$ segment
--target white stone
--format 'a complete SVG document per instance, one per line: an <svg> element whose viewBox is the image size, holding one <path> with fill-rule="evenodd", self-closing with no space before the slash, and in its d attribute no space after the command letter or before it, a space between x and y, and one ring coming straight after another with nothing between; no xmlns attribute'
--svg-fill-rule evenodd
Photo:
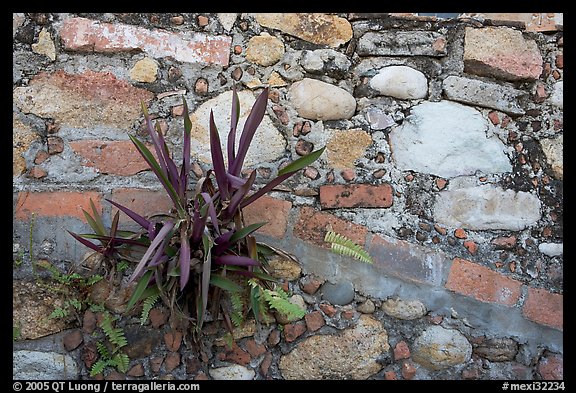
<svg viewBox="0 0 576 393"><path fill-rule="evenodd" d="M527 192L507 190L491 185L484 185L473 187L438 192L433 210L434 220L439 224L450 227L477 230L521 230L536 223L541 217L541 203L537 196Z"/></svg>
<svg viewBox="0 0 576 393"><path fill-rule="evenodd" d="M191 155L205 163L212 163L209 139L209 125L210 111L213 110L214 120L218 130L225 162L227 162L227 140L230 127L232 96L232 91L227 91L201 105L190 117L192 122L191 141ZM268 163L277 159L285 153L286 147L286 142L282 135L275 127L266 113L263 119L256 131L244 162L244 167L252 167L262 163ZM245 122L255 101L254 94L248 91L238 91L240 113L236 135L236 152Z"/></svg>
<svg viewBox="0 0 576 393"><path fill-rule="evenodd" d="M317 120L332 120L349 119L354 115L356 107L356 100L350 93L343 89L328 83L313 79L305 78L303 80L296 82L290 87L289 92L290 101L300 116L308 119Z"/></svg>
<svg viewBox="0 0 576 393"><path fill-rule="evenodd" d="M471 357L472 351L472 347L464 335L457 330L453 329L446 329L440 326L430 326L415 340L412 349L412 359L417 363L429 369L436 370L441 370L449 367L467 362Z"/></svg>
<svg viewBox="0 0 576 393"><path fill-rule="evenodd" d="M559 81L554 84L554 88L549 100L552 104L553 105L563 110L563 81Z"/></svg>
<svg viewBox="0 0 576 393"><path fill-rule="evenodd" d="M382 303L381 307L384 312L389 315L396 318L404 320L412 320L420 318L424 316L427 311L425 305L421 301L417 300L389 299Z"/></svg>
<svg viewBox="0 0 576 393"><path fill-rule="evenodd" d="M13 379L18 380L71 380L78 379L79 375L79 369L75 360L70 355L64 355L54 352L47 352L23 350L13 351Z"/></svg>
<svg viewBox="0 0 576 393"><path fill-rule="evenodd" d="M13 37L14 37L19 27L21 27L24 22L26 18L24 13L13 13Z"/></svg>
<svg viewBox="0 0 576 393"><path fill-rule="evenodd" d="M426 97L428 90L428 84L426 76L421 72L410 67L406 66L391 66L380 69L382 70L370 80L370 87L376 90L383 95L390 96L401 99L420 99Z"/></svg>
<svg viewBox="0 0 576 393"><path fill-rule="evenodd" d="M563 255L563 243L541 243L538 247L539 251L544 254L551 257Z"/></svg>
<svg viewBox="0 0 576 393"><path fill-rule="evenodd" d="M211 369L209 371L210 376L215 380L250 380L254 379L255 373L252 369L249 369L243 366L234 364L234 365Z"/></svg>
<svg viewBox="0 0 576 393"><path fill-rule="evenodd" d="M553 139L541 139L540 142L543 151L546 156L547 161L550 165L552 169L555 178L562 180L563 178L563 134L558 137Z"/></svg>
<svg viewBox="0 0 576 393"><path fill-rule="evenodd" d="M512 167L509 159L505 152L507 147L495 136L488 137L486 132L489 128L487 121L480 112L475 109L459 104L447 101L439 102L425 102L412 108L411 113L404 121L401 126L394 127L390 133L390 141L393 157L397 167L402 170L412 170L448 178L464 175L471 175L478 171L485 173L501 173L511 171Z"/></svg>
<svg viewBox="0 0 576 393"><path fill-rule="evenodd" d="M230 31L234 24L237 18L238 13L217 13L217 16L220 21L220 22L226 31Z"/></svg>

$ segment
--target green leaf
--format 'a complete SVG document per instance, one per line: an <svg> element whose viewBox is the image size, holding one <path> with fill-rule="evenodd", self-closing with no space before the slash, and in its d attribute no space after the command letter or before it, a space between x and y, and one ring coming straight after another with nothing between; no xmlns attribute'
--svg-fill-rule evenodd
<svg viewBox="0 0 576 393"><path fill-rule="evenodd" d="M323 148L317 150L294 161L289 164L285 167L278 171L278 176L292 172L295 172L308 166L318 159L321 156L325 149L325 147L321 147Z"/></svg>
<svg viewBox="0 0 576 393"><path fill-rule="evenodd" d="M106 231L101 217L94 204L91 198L90 199L90 203L93 214L94 219L98 227L102 233L103 234L105 234Z"/></svg>
<svg viewBox="0 0 576 393"><path fill-rule="evenodd" d="M210 280L210 284L211 284L224 290L231 292L240 292L242 291L242 287L238 284L231 280L226 277L219 275L211 275Z"/></svg>
<svg viewBox="0 0 576 393"><path fill-rule="evenodd" d="M151 168L159 179L168 193L170 197L178 211L180 216L185 216L185 210L181 204L177 193L173 186L160 166L160 165L156 159L147 147L139 140L135 136L130 135L129 137L141 154L145 159Z"/></svg>
<svg viewBox="0 0 576 393"><path fill-rule="evenodd" d="M234 243L242 239L258 229L263 226L267 224L267 222L261 222L263 223L258 223L252 224L242 228L234 233L231 237L230 239L230 243Z"/></svg>
<svg viewBox="0 0 576 393"><path fill-rule="evenodd" d="M138 283L126 307L127 311L132 309L137 302L141 299L144 292L148 286L148 284L153 273L153 271L145 272L138 282Z"/></svg>
<svg viewBox="0 0 576 393"><path fill-rule="evenodd" d="M373 261L370 255L359 245L355 243L350 239L340 234L336 233L332 231L328 231L325 236L324 241L331 243L331 250L336 253L340 255L348 256L359 260L366 263L372 264Z"/></svg>

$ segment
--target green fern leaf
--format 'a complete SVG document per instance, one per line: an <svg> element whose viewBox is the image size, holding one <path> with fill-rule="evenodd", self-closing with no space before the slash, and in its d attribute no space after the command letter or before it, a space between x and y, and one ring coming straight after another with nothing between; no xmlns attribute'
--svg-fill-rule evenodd
<svg viewBox="0 0 576 393"><path fill-rule="evenodd" d="M145 324L149 317L149 314L154 305L159 298L160 296L159 292L156 293L151 295L146 298L143 303L143 307L140 320L140 324L143 325Z"/></svg>
<svg viewBox="0 0 576 393"><path fill-rule="evenodd" d="M276 310L280 312L290 319L299 319L303 317L306 313L306 311L296 304L289 302L287 294L280 288L275 291L267 289L261 291L262 295L271 308Z"/></svg>
<svg viewBox="0 0 576 393"><path fill-rule="evenodd" d="M48 318L51 319L59 318L63 318L67 317L69 313L67 309L59 307L60 308L57 308L50 314Z"/></svg>
<svg viewBox="0 0 576 393"><path fill-rule="evenodd" d="M119 372L124 373L128 371L130 359L129 359L128 355L127 355L123 353L118 353L110 360L110 365L116 367L116 368Z"/></svg>
<svg viewBox="0 0 576 393"><path fill-rule="evenodd" d="M90 371L90 376L93 377L103 372L105 368L109 365L109 361L107 360L103 360L101 359L94 363Z"/></svg>
<svg viewBox="0 0 576 393"><path fill-rule="evenodd" d="M121 328L114 328L112 324L114 319L108 314L106 314L100 326L103 330L109 341L118 349L127 345L128 344L123 331Z"/></svg>
<svg viewBox="0 0 576 393"><path fill-rule="evenodd" d="M107 347L99 341L96 343L97 350L100 355L102 358L107 360L110 359L111 356L109 351Z"/></svg>
<svg viewBox="0 0 576 393"><path fill-rule="evenodd" d="M371 257L362 247L355 243L350 239L342 235L336 233L332 231L328 231L325 236L324 241L331 243L331 250L336 253L340 255L351 257L366 263L372 264L373 262Z"/></svg>
<svg viewBox="0 0 576 393"><path fill-rule="evenodd" d="M244 321L244 313L243 315L244 307L244 302L239 292L230 292L230 295L232 307L231 319L233 323L236 327L240 327Z"/></svg>

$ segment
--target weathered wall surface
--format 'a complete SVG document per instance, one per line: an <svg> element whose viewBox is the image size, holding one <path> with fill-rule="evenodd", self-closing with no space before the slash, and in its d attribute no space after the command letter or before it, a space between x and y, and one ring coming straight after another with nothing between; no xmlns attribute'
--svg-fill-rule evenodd
<svg viewBox="0 0 576 393"><path fill-rule="evenodd" d="M301 261L304 276L316 276L339 288L351 284L357 300L369 298L384 306L389 299L418 300L428 316L464 321L458 326L479 353L472 337L511 340L521 348L511 356L535 378L550 376L548 361L561 368L563 349L563 14L466 14L450 19L404 14L26 14L13 15L13 252L25 262L14 270L15 281L31 276L28 245L33 244L32 254L67 267L83 258L87 250L66 233L88 231L81 209L87 209L91 198L109 222L114 211L105 198L129 205L141 213L162 212L169 204L160 186L127 137L131 134L143 135L142 101L159 124L176 155L182 148L183 111L182 96L186 98L194 124L192 147L197 175L209 168L207 125L210 108L215 110L216 123L223 133L229 123L232 85L239 85L241 109L248 110L263 87L271 86L267 112L246 162L257 171L259 185L276 174L281 165L326 145L322 158L245 211L248 222L271 221L259 231L261 238L295 254ZM330 254L322 237L330 228L363 244L376 261L372 266ZM416 364L433 370L424 354L429 336L433 343L445 334L430 328L421 334L422 326L409 341ZM482 377L488 374L460 374L461 368L443 378ZM284 378L299 373L284 369ZM494 369L514 366L492 363Z"/></svg>

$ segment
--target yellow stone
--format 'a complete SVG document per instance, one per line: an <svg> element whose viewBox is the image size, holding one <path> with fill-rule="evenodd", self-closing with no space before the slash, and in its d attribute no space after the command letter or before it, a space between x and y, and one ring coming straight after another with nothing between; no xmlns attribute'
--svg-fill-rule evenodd
<svg viewBox="0 0 576 393"><path fill-rule="evenodd" d="M273 71L270 76L268 80L268 83L270 87L282 87L287 86L287 82L275 71Z"/></svg>
<svg viewBox="0 0 576 393"><path fill-rule="evenodd" d="M13 113L13 176L18 176L26 171L26 163L22 154L27 151L32 143L33 142L38 139L38 135L30 128L32 127L26 125L16 118L16 117Z"/></svg>
<svg viewBox="0 0 576 393"><path fill-rule="evenodd" d="M32 51L38 54L46 55L50 60L55 61L56 59L56 51L54 43L49 32L44 28L39 32L38 42L32 45Z"/></svg>
<svg viewBox="0 0 576 393"><path fill-rule="evenodd" d="M139 82L150 83L156 81L158 69L158 65L156 61L152 59L147 57L138 61L130 71L130 78L135 81Z"/></svg>
<svg viewBox="0 0 576 393"><path fill-rule="evenodd" d="M342 169L353 168L355 165L355 161L364 156L366 149L373 143L371 136L366 132L360 129L356 129L352 130L332 130L332 135L326 145L327 147L327 158L329 166L336 169Z"/></svg>
<svg viewBox="0 0 576 393"><path fill-rule="evenodd" d="M261 26L278 30L316 44L325 45L335 48L349 41L353 35L351 24L345 19L334 15L319 13L260 13L255 15L255 19Z"/></svg>

